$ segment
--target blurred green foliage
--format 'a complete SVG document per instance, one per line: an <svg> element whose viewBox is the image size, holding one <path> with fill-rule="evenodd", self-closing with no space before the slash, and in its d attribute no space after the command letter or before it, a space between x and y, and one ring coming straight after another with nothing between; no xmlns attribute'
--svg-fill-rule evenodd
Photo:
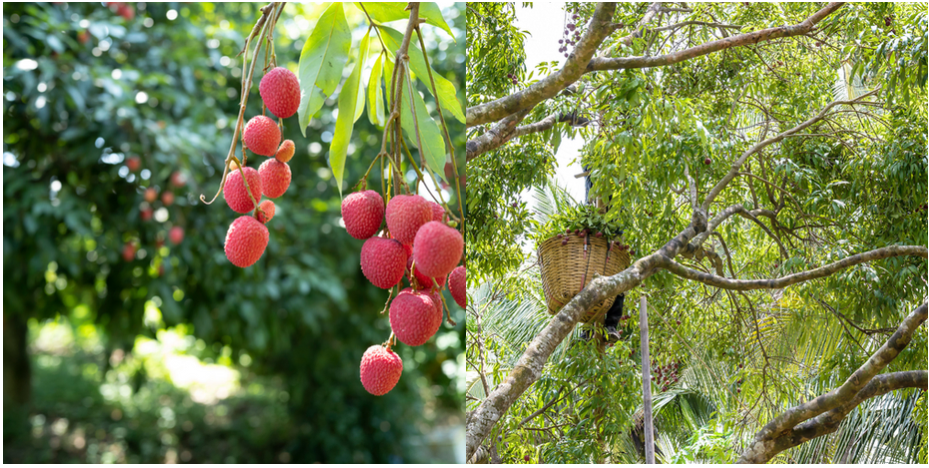
<svg viewBox="0 0 929 468"><path fill-rule="evenodd" d="M183 393L138 371L122 370L138 381L132 403L153 405L127 424L126 461L158 461L186 445L198 461L276 461L284 448L293 462L423 461L411 441L439 424L461 424L464 311L451 306L458 327L444 326L433 341L419 348L399 347L405 370L399 385L385 397L372 397L360 385L357 366L366 347L389 337L389 323L381 314L387 294L367 283L357 264L361 244L340 227L340 197L324 154L333 135L335 98L330 98L313 119L304 139L294 118L286 120L283 138L294 139L293 181L287 193L278 200L268 250L255 266L242 270L228 263L222 249L226 229L236 216L221 199L210 207L198 201L201 193L209 199L217 189L238 109L242 63L239 54L263 4L111 4L11 4L4 9L4 84L3 199L5 408L26 408L34 421L52 403L72 409L71 418L100 417L99 388L112 370L107 367L114 352L132 353L138 336L153 338L160 329L182 325L207 344L203 358L239 362L247 355L252 362L248 373L277 379L286 402L238 396L223 405L248 407L259 413L257 431L246 417L230 418L235 437L204 434L203 443L154 436L149 416L167 408L195 424L214 408L192 406L183 410ZM59 317L88 322L102 337L101 350L69 357L56 366L41 366L25 352L26 320L40 324ZM442 9L456 39L436 27L423 26L432 68L451 82L464 82L463 4ZM295 70L302 45L324 5L287 5L275 32L278 65ZM381 131L364 120L357 122L349 146L344 178L351 185L361 177L380 146ZM4 420L4 446L9 447L31 434L26 421ZM4 461L42 461L44 447L6 452ZM368 25L360 9L345 7L356 43ZM75 378L66 373L88 359L100 361L100 372ZM174 204L144 202L144 188L174 193ZM457 154L464 158L463 125L448 120ZM261 113L257 72L245 118ZM171 227L184 228L184 240L176 246L166 235ZM29 398L30 358L34 375L32 409L19 403ZM70 461L102 461L84 449ZM67 397L46 391L70 381ZM155 309L160 320L145 321L147 304ZM123 259L126 244L136 247L130 260ZM76 411L77 401L90 401L87 412ZM126 165L135 156L142 167L134 171ZM147 403L141 389L161 397ZM185 181L183 187L171 182L176 173Z"/></svg>

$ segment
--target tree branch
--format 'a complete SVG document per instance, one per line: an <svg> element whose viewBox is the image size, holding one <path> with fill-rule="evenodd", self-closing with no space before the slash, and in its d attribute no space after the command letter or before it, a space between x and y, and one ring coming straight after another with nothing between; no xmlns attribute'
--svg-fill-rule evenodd
<svg viewBox="0 0 929 468"><path fill-rule="evenodd" d="M710 42L669 54L657 56L624 57L618 58L598 58L591 60L587 67L588 71L600 71L626 69L649 68L670 65L722 50L780 38L803 35L811 31L816 24L842 6L843 2L832 2L799 24L782 26L733 36Z"/></svg>
<svg viewBox="0 0 929 468"><path fill-rule="evenodd" d="M614 30L611 20L615 10L615 3L598 3L587 31L583 35L561 70L546 77L523 90L494 101L468 108L466 112L466 127L472 127L490 122L494 122L521 111L528 111L540 102L552 98L560 91L576 81L584 74L588 63L604 39Z"/></svg>
<svg viewBox="0 0 929 468"><path fill-rule="evenodd" d="M743 280L730 279L690 269L670 259L662 266L672 273L683 278L696 281L712 286L730 290L782 289L790 285L831 275L839 271L855 265L881 259L900 256L918 256L926 258L929 251L925 246L890 246L854 255L833 263L811 270L775 279Z"/></svg>
<svg viewBox="0 0 929 468"><path fill-rule="evenodd" d="M927 318L927 304L923 303L912 312L878 351L874 354L839 387L810 401L789 409L763 427L756 435L753 441L740 457L739 463L764 463L782 451L811 439L834 431L844 416L864 400L898 388L911 387L926 388L926 371L888 374L876 379L876 375L895 359L910 342L915 331Z"/></svg>

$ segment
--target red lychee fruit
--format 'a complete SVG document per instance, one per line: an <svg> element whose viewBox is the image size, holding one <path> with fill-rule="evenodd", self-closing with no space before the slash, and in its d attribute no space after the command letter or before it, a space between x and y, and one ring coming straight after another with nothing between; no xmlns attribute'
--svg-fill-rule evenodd
<svg viewBox="0 0 929 468"><path fill-rule="evenodd" d="M81 44L86 44L89 40L89 36L88 32L85 30L80 32L79 32L77 36L78 40Z"/></svg>
<svg viewBox="0 0 929 468"><path fill-rule="evenodd" d="M169 238L172 243L176 245L180 244L184 238L184 231L182 227L178 226L175 226L170 229L169 234Z"/></svg>
<svg viewBox="0 0 929 468"><path fill-rule="evenodd" d="M430 201L428 201L432 210L432 221L442 221L445 214L445 210L440 204Z"/></svg>
<svg viewBox="0 0 929 468"><path fill-rule="evenodd" d="M131 7L126 5L121 5L118 9L118 14L128 21L134 19L135 14L135 10Z"/></svg>
<svg viewBox="0 0 929 468"><path fill-rule="evenodd" d="M173 204L175 197L173 193L171 192L164 192L161 197L162 203L166 206L170 206Z"/></svg>
<svg viewBox="0 0 929 468"><path fill-rule="evenodd" d="M295 152L295 148L293 140L286 139L281 145L278 149L275 158L279 161L287 163L293 156Z"/></svg>
<svg viewBox="0 0 929 468"><path fill-rule="evenodd" d="M231 209L238 213L247 213L255 207L245 188L245 184L243 180L240 170L235 170L230 172L223 190L225 200ZM255 169L248 167L241 169L245 174L251 193L256 201L260 200L262 193L261 177Z"/></svg>
<svg viewBox="0 0 929 468"><path fill-rule="evenodd" d="M396 240L379 237L372 237L363 244L360 255L360 263L363 274L371 283L380 288L385 289L391 288L401 281L404 275L408 255L402 245Z"/></svg>
<svg viewBox="0 0 929 468"><path fill-rule="evenodd" d="M385 211L383 199L379 193L373 190L353 193L344 198L341 205L342 216L347 232L356 239L367 239L377 233L381 226Z"/></svg>
<svg viewBox="0 0 929 468"><path fill-rule="evenodd" d="M150 187L146 189L144 193L144 197L145 201L150 203L154 202L157 198L157 189L153 188L154 187Z"/></svg>
<svg viewBox="0 0 929 468"><path fill-rule="evenodd" d="M450 293L457 304L464 309L466 309L467 298L466 277L466 268L463 266L459 266L453 270L448 279Z"/></svg>
<svg viewBox="0 0 929 468"><path fill-rule="evenodd" d="M291 181L292 174L288 164L277 160L272 157L261 164L258 171L260 176L261 182L262 194L270 198L277 198L284 194L288 188Z"/></svg>
<svg viewBox="0 0 929 468"><path fill-rule="evenodd" d="M136 250L136 246L132 243L126 243L123 248L122 253L122 258L127 262L131 261L135 258Z"/></svg>
<svg viewBox="0 0 929 468"><path fill-rule="evenodd" d="M400 292L390 305L389 319L392 331L401 342L410 346L418 346L423 344L431 338L438 330L442 321L442 313L438 309L431 294L419 291L404 290Z"/></svg>
<svg viewBox="0 0 929 468"><path fill-rule="evenodd" d="M443 314L443 306L442 293L440 289L435 289L429 292L429 293L434 303L439 314Z"/></svg>
<svg viewBox="0 0 929 468"><path fill-rule="evenodd" d="M432 277L446 276L457 266L462 256L464 247L463 238L460 232L440 222L430 221L421 227L415 236L413 257L422 274Z"/></svg>
<svg viewBox="0 0 929 468"><path fill-rule="evenodd" d="M147 221L151 219L153 214L153 210L150 208L146 207L141 209L140 210L140 216L143 221Z"/></svg>
<svg viewBox="0 0 929 468"><path fill-rule="evenodd" d="M267 156L272 156L276 153L281 137L281 132L277 125L271 118L258 115L249 120L245 127L244 134L244 140L246 148L257 154Z"/></svg>
<svg viewBox="0 0 929 468"><path fill-rule="evenodd" d="M257 214L257 218L260 222L265 223L269 221L273 218L275 214L276 208L272 200L263 200L259 205L260 210Z"/></svg>
<svg viewBox="0 0 929 468"><path fill-rule="evenodd" d="M231 224L226 236L224 249L227 257L232 264L242 268L249 267L259 260L266 248L269 240L269 233L267 227L252 216L240 216Z"/></svg>
<svg viewBox="0 0 929 468"><path fill-rule="evenodd" d="M436 288L433 282L433 278L422 274L419 268L413 265L413 259L411 255L407 260L406 274L407 280L410 281L411 286L419 290ZM442 288L446 282L446 277L442 276L434 278L436 283L438 284L438 288ZM418 287L414 286L413 278L410 274L411 268L415 277Z"/></svg>
<svg viewBox="0 0 929 468"><path fill-rule="evenodd" d="M405 244L413 244L416 234L421 227L432 220L432 209L424 198L418 195L398 195L389 201L386 210L386 218L387 226L392 237Z"/></svg>
<svg viewBox="0 0 929 468"><path fill-rule="evenodd" d="M141 162L140 158L136 156L131 156L126 161L126 165L131 172L137 172L141 167Z"/></svg>
<svg viewBox="0 0 929 468"><path fill-rule="evenodd" d="M379 345L375 345L368 348L363 355L360 366L360 379L366 391L377 396L386 394L394 387L401 377L403 365L399 356L391 350Z"/></svg>
<svg viewBox="0 0 929 468"><path fill-rule="evenodd" d="M299 106L301 95L299 82L295 74L289 70L283 67L276 67L265 74L259 85L259 90L261 98L270 111L275 115L281 118L287 118L293 115L297 112Z"/></svg>
<svg viewBox="0 0 929 468"><path fill-rule="evenodd" d="M181 187L185 186L186 182L186 176L180 172L176 171L172 173L170 181L173 186L177 187Z"/></svg>

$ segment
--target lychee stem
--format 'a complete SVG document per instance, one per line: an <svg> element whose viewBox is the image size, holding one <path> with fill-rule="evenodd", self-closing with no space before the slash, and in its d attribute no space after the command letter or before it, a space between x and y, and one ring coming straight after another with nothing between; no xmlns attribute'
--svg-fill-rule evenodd
<svg viewBox="0 0 929 468"><path fill-rule="evenodd" d="M446 321L453 327L457 325L455 321L451 319L450 311L443 295L440 294L440 297L443 304L443 307L446 313Z"/></svg>
<svg viewBox="0 0 929 468"><path fill-rule="evenodd" d="M390 287L388 291L389 291L388 297L386 303L385 301L385 306L379 314L383 314L388 311L389 306L392 295L393 297L394 287Z"/></svg>
<svg viewBox="0 0 929 468"><path fill-rule="evenodd" d="M454 149L444 117L441 104L437 98L436 100L437 112L441 123L449 152L453 169L453 173L455 177L456 194L459 207L459 211L462 221L462 228L464 228L464 214L461 200L460 179L457 168ZM414 27L419 40L432 90L434 96L438 96L437 90L430 65L421 31L418 24Z"/></svg>
<svg viewBox="0 0 929 468"><path fill-rule="evenodd" d="M268 25L267 20L270 16L274 3L271 4L261 8L262 15L256 23L256 29L260 23L261 27L258 36L259 40L253 55L252 63L246 78L246 74L243 73L242 88L240 103L240 108L235 127L231 146L225 162L225 166L219 189L211 200L207 201L202 193L200 197L202 202L208 205L213 203L222 192L229 173L228 165L235 158L235 151L244 120L244 115L255 68L257 61L256 57L261 47L261 43L266 29ZM244 51L243 64L243 71L248 65L248 51L254 34L249 34Z"/></svg>

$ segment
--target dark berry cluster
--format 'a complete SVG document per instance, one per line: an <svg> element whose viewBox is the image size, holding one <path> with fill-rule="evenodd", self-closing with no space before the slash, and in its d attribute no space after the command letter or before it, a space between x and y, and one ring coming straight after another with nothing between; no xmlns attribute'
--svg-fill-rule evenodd
<svg viewBox="0 0 929 468"><path fill-rule="evenodd" d="M559 52L563 53L566 59L569 55L569 47L573 48L579 40L581 36L581 33L577 26L576 22L580 17L576 10L568 11L572 14L569 21L566 15L565 23L566 23L563 35L563 38L558 41L560 45Z"/></svg>
<svg viewBox="0 0 929 468"><path fill-rule="evenodd" d="M661 388L661 391L667 391L671 386L679 381L678 371L681 363L677 361L666 365L660 366L652 365L653 380L657 386Z"/></svg>
<svg viewBox="0 0 929 468"><path fill-rule="evenodd" d="M509 73L505 76L509 79L510 79L513 85L517 85L518 84L518 80L516 76L514 74L510 73Z"/></svg>

